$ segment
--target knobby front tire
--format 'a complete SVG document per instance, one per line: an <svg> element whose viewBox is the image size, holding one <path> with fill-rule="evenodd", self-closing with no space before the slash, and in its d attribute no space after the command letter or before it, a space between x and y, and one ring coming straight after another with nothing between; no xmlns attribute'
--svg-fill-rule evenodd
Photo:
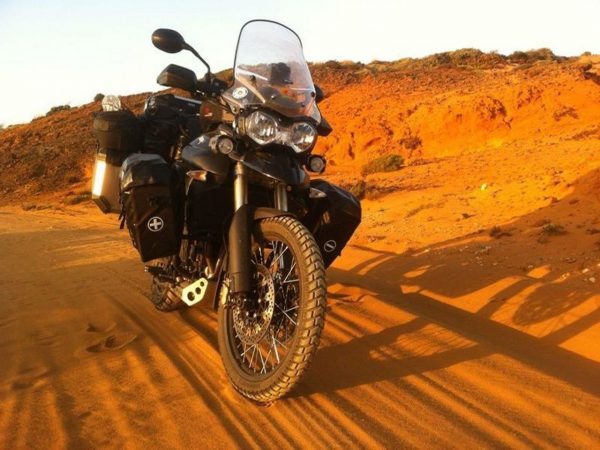
<svg viewBox="0 0 600 450"><path fill-rule="evenodd" d="M262 403L270 403L287 394L298 382L308 367L317 349L324 324L326 304L326 285L324 264L319 248L310 232L298 221L292 217L282 216L262 220L256 224L253 241L253 266L257 272L255 279L259 279L256 298L274 299L269 310L269 301L263 299L258 307L259 317L252 322L243 306L231 306L227 292L221 294L218 316L218 336L219 348L226 373L236 390L249 399ZM260 323L244 331L244 326L247 320L251 324ZM224 299L228 299L224 307Z"/></svg>

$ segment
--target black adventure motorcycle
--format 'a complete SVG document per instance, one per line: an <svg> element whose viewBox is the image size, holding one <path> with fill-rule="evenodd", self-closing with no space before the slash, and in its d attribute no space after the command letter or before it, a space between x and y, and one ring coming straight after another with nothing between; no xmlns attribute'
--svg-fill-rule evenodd
<svg viewBox="0 0 600 450"><path fill-rule="evenodd" d="M243 25L237 45L232 84L215 77L204 59L174 30L158 29L152 35L153 45L170 54L188 49L209 69L200 81L191 70L171 64L156 79L162 85L187 91L191 98L162 93L149 98L140 117L120 108L118 97L107 96L94 120L94 132L99 142L92 183L92 198L103 212L120 213L138 252L152 277L151 300L160 311L171 311L183 305L192 306L203 301L218 310L218 343L225 370L235 388L243 395L258 402L272 402L289 392L302 376L317 349L325 318L326 290L325 268L337 257L361 221L360 202L348 192L322 180L310 180L308 172L322 174L327 163L323 157L311 154L318 136L332 132L316 105L324 95L313 83L298 34L276 22L255 19Z"/></svg>

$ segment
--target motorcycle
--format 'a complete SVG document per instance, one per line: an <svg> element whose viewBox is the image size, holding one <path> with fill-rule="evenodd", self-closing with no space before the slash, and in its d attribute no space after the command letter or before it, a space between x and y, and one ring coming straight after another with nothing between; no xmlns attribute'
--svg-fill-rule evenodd
<svg viewBox="0 0 600 450"><path fill-rule="evenodd" d="M326 167L326 158L311 153L318 138L333 131L316 106L324 98L321 89L313 83L298 35L287 26L268 20L252 20L242 27L237 44L232 83L212 75L209 64L175 30L159 29L152 34L153 45L169 54L189 50L207 67L207 73L200 81L190 69L170 64L157 79L160 85L187 91L191 97L162 94L150 97L140 118L121 108L113 96L104 99L104 111L94 119L94 131L99 142L92 183L92 197L103 212L119 212L148 272L152 276L151 299L157 309L167 312L204 302L218 310L218 344L225 371L234 388L244 396L260 403L269 403L288 393L302 377L316 352L325 320L327 288L325 270L339 254L361 221L360 202L348 192L323 180L311 180L309 173L322 174Z"/></svg>

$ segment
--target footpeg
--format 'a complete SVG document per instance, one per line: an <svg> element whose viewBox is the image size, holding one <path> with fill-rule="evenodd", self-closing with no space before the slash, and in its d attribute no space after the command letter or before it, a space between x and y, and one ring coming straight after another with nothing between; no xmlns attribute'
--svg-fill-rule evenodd
<svg viewBox="0 0 600 450"><path fill-rule="evenodd" d="M145 266L145 272L156 278L161 282L174 283L176 282L176 278L168 273L164 268L157 266Z"/></svg>
<svg viewBox="0 0 600 450"><path fill-rule="evenodd" d="M193 306L202 301L206 293L208 285L208 280L203 277L192 283L182 290L181 300L189 306Z"/></svg>

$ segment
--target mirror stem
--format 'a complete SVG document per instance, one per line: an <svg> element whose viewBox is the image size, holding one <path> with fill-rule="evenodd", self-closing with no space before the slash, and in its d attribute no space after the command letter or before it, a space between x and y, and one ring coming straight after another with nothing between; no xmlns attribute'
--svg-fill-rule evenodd
<svg viewBox="0 0 600 450"><path fill-rule="evenodd" d="M212 75L211 70L209 65L200 55L193 47L186 43L184 43L184 48L189 51L199 59L207 68L207 75L209 82L212 77Z"/></svg>

